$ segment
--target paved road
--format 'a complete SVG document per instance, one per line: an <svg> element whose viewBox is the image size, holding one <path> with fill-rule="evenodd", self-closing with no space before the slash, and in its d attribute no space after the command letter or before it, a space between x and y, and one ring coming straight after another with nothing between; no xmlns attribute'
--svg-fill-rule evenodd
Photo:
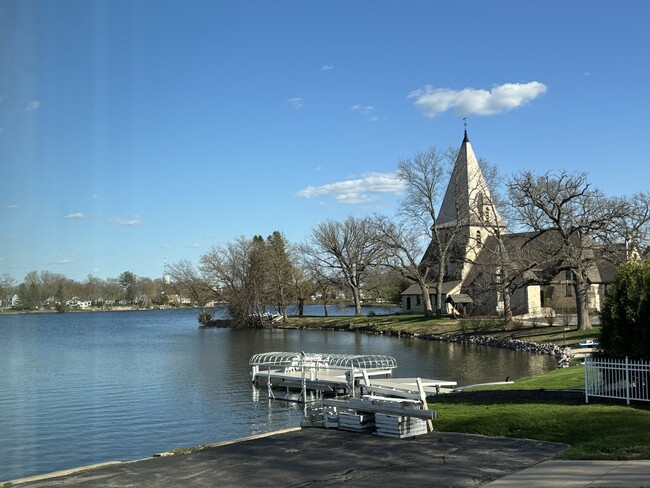
<svg viewBox="0 0 650 488"><path fill-rule="evenodd" d="M399 440L336 430L316 429L303 429L231 444L217 446L185 455L154 458L82 471L60 477L28 481L18 485L22 487L163 487L167 486L270 487L338 487L342 485L374 488L385 486L418 487L477 487L547 460L569 446L539 441L449 433L433 433L411 439Z"/></svg>
<svg viewBox="0 0 650 488"><path fill-rule="evenodd" d="M550 460L517 472L490 483L485 487L492 488L562 488L633 487L637 488L650 486L650 460L612 461Z"/></svg>

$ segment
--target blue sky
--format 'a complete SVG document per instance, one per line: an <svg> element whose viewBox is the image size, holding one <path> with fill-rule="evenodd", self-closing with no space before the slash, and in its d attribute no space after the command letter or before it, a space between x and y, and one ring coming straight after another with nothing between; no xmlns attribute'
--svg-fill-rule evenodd
<svg viewBox="0 0 650 488"><path fill-rule="evenodd" d="M650 2L641 1L516 1L310 2L306 1L0 0L0 274L9 273L20 282L29 270L50 270L83 281L89 273L106 279L127 270L154 278L162 275L163 261L197 260L211 247L240 237L283 231L291 242L301 242L319 221L381 212L392 216L400 193L394 174L398 161L432 145L442 149L461 144L464 116L475 152L499 167L505 177L525 168L540 172L555 169L587 171L593 184L612 196L648 190L650 177L647 150L650 67L648 61Z"/></svg>

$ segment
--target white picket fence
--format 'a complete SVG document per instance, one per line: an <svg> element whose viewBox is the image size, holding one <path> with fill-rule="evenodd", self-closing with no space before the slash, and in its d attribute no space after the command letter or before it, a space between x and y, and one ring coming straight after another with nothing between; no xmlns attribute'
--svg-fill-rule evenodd
<svg viewBox="0 0 650 488"><path fill-rule="evenodd" d="M588 404L590 396L620 399L625 399L629 406L631 400L638 401L650 401L650 362L641 360L617 359L609 359L586 357L585 362L585 398Z"/></svg>

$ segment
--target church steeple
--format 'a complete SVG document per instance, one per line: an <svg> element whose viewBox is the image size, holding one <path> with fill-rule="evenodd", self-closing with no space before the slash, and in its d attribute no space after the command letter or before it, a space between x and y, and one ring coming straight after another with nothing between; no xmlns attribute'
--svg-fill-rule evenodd
<svg viewBox="0 0 650 488"><path fill-rule="evenodd" d="M488 186L470 142L465 128L464 135L443 200L436 223L436 228L443 228L456 227L458 220L460 225L483 226L505 226L503 220L494 207Z"/></svg>

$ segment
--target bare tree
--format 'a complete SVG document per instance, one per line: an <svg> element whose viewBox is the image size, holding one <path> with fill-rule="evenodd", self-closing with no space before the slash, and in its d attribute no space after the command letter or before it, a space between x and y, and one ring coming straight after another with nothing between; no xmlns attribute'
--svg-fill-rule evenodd
<svg viewBox="0 0 650 488"><path fill-rule="evenodd" d="M401 160L398 165L397 177L405 183L405 195L401 202L398 210L399 224L393 226L381 225L385 243L391 251L391 257L402 265L406 275L420 285L423 301L425 317L434 315L428 285L429 279L436 278L436 316L442 316L442 284L444 280L446 262L453 243L453 236L445 240L446 233L436 226L437 218L437 209L445 180L448 174L449 157L434 147L430 147L427 151L418 152L410 159ZM417 257L423 255L420 245L426 237L428 248L420 263L416 261Z"/></svg>
<svg viewBox="0 0 650 488"><path fill-rule="evenodd" d="M203 277L199 269L188 260L181 260L175 263L167 265L166 272L170 279L173 290L180 296L188 298L200 308L201 316L205 316L205 307L216 295L214 290Z"/></svg>
<svg viewBox="0 0 650 488"><path fill-rule="evenodd" d="M8 307L11 302L11 298L14 294L15 291L16 281L12 276L7 273L3 273L0 277L0 307Z"/></svg>
<svg viewBox="0 0 650 488"><path fill-rule="evenodd" d="M255 244L252 240L241 237L236 240L228 243L225 247L214 247L201 257L200 270L211 287L221 288L230 315L236 325L242 326L247 325L252 325L251 316L260 312L260 304L256 300L256 296L251 269Z"/></svg>
<svg viewBox="0 0 650 488"><path fill-rule="evenodd" d="M420 267L420 261L425 246L423 237L416 229L402 221L396 223L384 216L377 215L373 219L376 229L374 233L375 237L386 251L386 260L381 264L398 272L404 277L418 284L422 292L425 316L433 316L433 309L427 281L430 269L428 266Z"/></svg>
<svg viewBox="0 0 650 488"><path fill-rule="evenodd" d="M620 216L612 222L613 232L607 233L600 233L599 238L604 243L609 244L608 249L612 250L616 250L616 244L624 243L625 253L625 259L629 259L633 258L650 244L650 193L644 192L640 192L628 198L624 197L621 203L627 207L626 215Z"/></svg>
<svg viewBox="0 0 650 488"><path fill-rule="evenodd" d="M401 304L401 292L408 288L412 281L405 277L403 273L399 270L388 267L381 266L372 268L372 272L368 275L365 281L365 289L371 297L374 297L377 302L388 304Z"/></svg>
<svg viewBox="0 0 650 488"><path fill-rule="evenodd" d="M547 247L545 267L550 267L556 272L569 272L573 282L575 294L578 329L585 330L591 328L589 316L589 302L590 282L588 273L602 256L599 247L598 237L616 234L617 229L615 225L629 216L629 203L624 199L607 197L588 183L586 173L570 173L564 170L557 173L547 173L538 177L529 171L518 174L508 185L509 193L517 214L517 219L519 223L535 231L530 237L530 241L545 239L556 244ZM553 237L549 239L549 232Z"/></svg>
<svg viewBox="0 0 650 488"><path fill-rule="evenodd" d="M361 315L361 288L366 274L372 266L377 265L381 257L382 249L373 237L374 226L369 218L357 218L350 216L344 222L330 221L322 222L314 229L303 249L308 259L314 263L314 267L318 267L325 270L330 275L341 278L349 289L353 297L355 308L355 316Z"/></svg>
<svg viewBox="0 0 650 488"><path fill-rule="evenodd" d="M311 283L315 293L319 293L323 306L324 317L328 317L328 305L331 293L335 289L340 289L341 285L341 277L337 274L331 273L331 269L326 267L326 263L322 261L318 255L313 255L313 249L307 244L301 244L298 248L301 258L301 264L306 282ZM301 314L299 308L299 316Z"/></svg>
<svg viewBox="0 0 650 488"><path fill-rule="evenodd" d="M298 303L297 315L300 317L304 316L304 308L305 302L315 288L314 281L309 279L309 270L306 263L301 259L302 255L299 251L299 247L292 246L292 248L289 252L291 257L292 266L291 267L291 282L293 286L293 293Z"/></svg>
<svg viewBox="0 0 650 488"><path fill-rule="evenodd" d="M83 283L83 293L85 298L90 300L94 305L98 305L101 301L103 307L103 301L106 299L105 294L105 284L103 280L91 274L89 274L86 279Z"/></svg>

